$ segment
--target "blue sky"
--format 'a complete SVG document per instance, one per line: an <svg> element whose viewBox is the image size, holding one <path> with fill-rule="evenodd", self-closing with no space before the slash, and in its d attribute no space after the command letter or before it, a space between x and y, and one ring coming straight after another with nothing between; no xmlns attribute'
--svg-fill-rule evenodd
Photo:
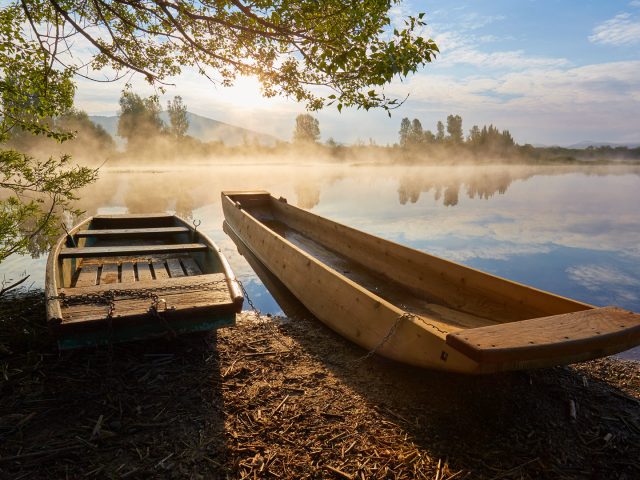
<svg viewBox="0 0 640 480"><path fill-rule="evenodd" d="M425 12L428 25L422 34L435 39L441 50L438 58L404 81L396 81L386 89L389 94L410 97L389 119L384 112L337 111L330 109L317 113L324 141L330 137L345 143L374 139L381 144L396 142L401 117L419 118L426 129L435 129L435 123L450 113L461 114L466 131L474 124L493 124L510 130L519 143L567 145L585 140L630 143L640 142L640 1L512 0L408 1L392 9L392 17L397 21L407 14ZM185 71L164 96L164 100L181 94L191 111L219 120L248 127L286 139L290 138L295 116L305 110L287 98L265 99L260 97L258 84L252 79L241 80L236 87L228 89L214 86L193 72ZM93 114L115 114L121 84L100 84L79 81L77 105ZM150 92L141 81L133 85L142 92Z"/></svg>

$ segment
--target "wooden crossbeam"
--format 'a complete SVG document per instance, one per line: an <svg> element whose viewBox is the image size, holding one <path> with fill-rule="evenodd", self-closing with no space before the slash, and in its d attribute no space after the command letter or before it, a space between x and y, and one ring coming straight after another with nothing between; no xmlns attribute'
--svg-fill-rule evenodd
<svg viewBox="0 0 640 480"><path fill-rule="evenodd" d="M112 238L115 237L146 237L163 236L173 234L185 233L189 232L189 228L185 227L157 227L155 228L132 228L110 229L103 229L81 230L76 233L76 237Z"/></svg>
<svg viewBox="0 0 640 480"><path fill-rule="evenodd" d="M128 292L142 291L152 289L162 293L166 290L182 293L187 292L189 287L203 285L201 290L220 290L226 292L229 296L229 290L225 274L221 273L216 273L197 276L174 278L167 278L160 280L153 280L141 281L130 284L121 283L115 284L105 284L82 287L61 288L59 292L68 296L72 296L98 294L109 291L117 292L121 290ZM187 287L184 291L179 291L181 286ZM206 285L209 283L213 283L213 285Z"/></svg>
<svg viewBox="0 0 640 480"><path fill-rule="evenodd" d="M119 246L72 248L64 248L60 250L59 258L76 258L99 257L107 257L131 255L165 254L170 253L180 253L204 251L208 249L207 245L200 243L191 243L187 244L148 245Z"/></svg>

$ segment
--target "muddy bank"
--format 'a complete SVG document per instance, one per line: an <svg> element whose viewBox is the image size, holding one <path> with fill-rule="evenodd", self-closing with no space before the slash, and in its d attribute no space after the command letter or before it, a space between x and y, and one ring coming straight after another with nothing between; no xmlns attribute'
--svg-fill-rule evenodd
<svg viewBox="0 0 640 480"><path fill-rule="evenodd" d="M377 358L361 359L365 352L342 339L314 320L260 319L245 313L236 327L201 335L82 351L58 353L44 326L42 293L36 292L0 302L0 366L0 477L9 478L292 478L427 478L431 479L638 478L640 474L640 374L637 363L606 359L568 367L481 377L467 377L415 369Z"/></svg>

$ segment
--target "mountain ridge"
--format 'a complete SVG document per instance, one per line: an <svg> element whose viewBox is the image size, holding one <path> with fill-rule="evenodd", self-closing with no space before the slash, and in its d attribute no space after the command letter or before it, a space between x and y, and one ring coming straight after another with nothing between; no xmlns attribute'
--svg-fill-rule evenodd
<svg viewBox="0 0 640 480"><path fill-rule="evenodd" d="M189 122L189 127L187 134L195 138L204 142L219 141L228 146L234 146L241 145L245 143L271 146L282 140L271 135L240 127L199 115L191 112L187 112L187 118ZM96 124L101 126L113 137L117 144L123 145L125 140L117 135L118 116L90 115L89 119ZM169 122L168 113L164 111L160 113L160 117L167 125Z"/></svg>
<svg viewBox="0 0 640 480"><path fill-rule="evenodd" d="M640 147L640 143L634 142L621 143L609 142L603 142L586 140L568 146L565 148L578 149L584 149L590 147L610 147L614 148L619 147L635 148Z"/></svg>

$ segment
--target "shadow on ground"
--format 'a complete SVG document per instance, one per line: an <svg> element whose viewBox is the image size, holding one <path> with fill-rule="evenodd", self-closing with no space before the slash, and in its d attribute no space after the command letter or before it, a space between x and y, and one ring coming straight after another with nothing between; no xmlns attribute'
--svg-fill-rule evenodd
<svg viewBox="0 0 640 480"><path fill-rule="evenodd" d="M632 479L640 477L640 384L637 364L602 359L572 367L478 377L461 376L415 369L378 358L361 359L365 352L339 337L311 317L299 303L261 276L291 319L258 319L243 313L237 326L204 335L121 345L110 348L58 353L45 330L42 291L0 301L1 384L0 411L0 477L9 478L347 478L444 479L477 478L607 478Z"/></svg>
<svg viewBox="0 0 640 480"><path fill-rule="evenodd" d="M640 478L640 368L637 363L605 359L567 367L483 376L465 376L413 368L377 357L363 359L366 353L332 332L315 319L251 253L239 245L239 249L282 308L289 320L280 323L279 329L295 342L374 412L379 422L393 422L420 453L424 452L431 460L431 471L423 472L430 478L532 478Z"/></svg>
<svg viewBox="0 0 640 480"><path fill-rule="evenodd" d="M81 477L126 478L213 478L225 473L226 446L224 431L224 406L220 385L220 375L215 335L184 337L170 341L162 340L59 353L44 326L44 298L42 292L33 292L1 301L0 342L3 347L0 410L0 478L77 478Z"/></svg>

